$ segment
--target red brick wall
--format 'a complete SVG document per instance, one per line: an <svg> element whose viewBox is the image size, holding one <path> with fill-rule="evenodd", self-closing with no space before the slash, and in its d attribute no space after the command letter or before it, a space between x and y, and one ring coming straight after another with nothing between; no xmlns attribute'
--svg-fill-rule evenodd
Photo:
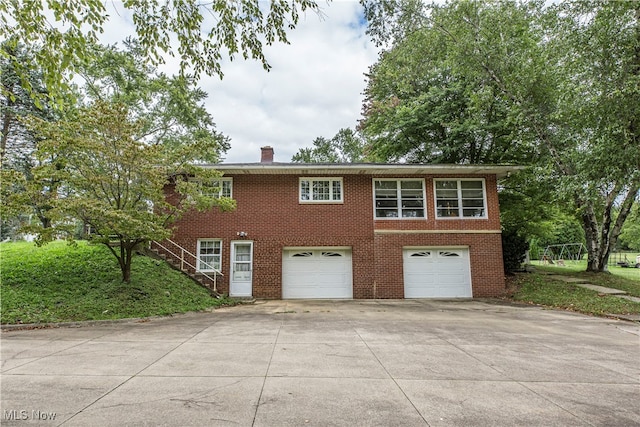
<svg viewBox="0 0 640 427"><path fill-rule="evenodd" d="M282 253L284 247L322 246L347 246L352 248L353 270L353 298L403 298L402 246L440 246L461 245L470 247L473 297L495 296L504 292L504 283L500 234L434 234L433 230L452 231L472 230L477 231L500 230L498 201L495 176L483 176L486 180L488 219L450 220L436 220L435 213L432 178L426 175L427 218L422 220L373 220L372 176L368 175L343 175L343 204L299 204L298 199L299 175L238 175L233 177L233 197L237 202L237 209L232 212L220 212L216 209L206 212L191 212L176 223L173 240L196 254L198 239L211 238L222 239L222 272L225 276L218 283L219 290L225 293L229 292L230 241L243 240L236 234L241 231L247 233L245 240L254 241L253 296L261 298L281 298L282 270ZM403 230L403 233L377 234L373 230Z"/></svg>
<svg viewBox="0 0 640 427"><path fill-rule="evenodd" d="M502 257L501 234L375 234L375 279L376 298L404 298L403 269L403 248L408 246L439 247L463 246L469 248L472 290L473 298L500 296L504 293L505 287Z"/></svg>

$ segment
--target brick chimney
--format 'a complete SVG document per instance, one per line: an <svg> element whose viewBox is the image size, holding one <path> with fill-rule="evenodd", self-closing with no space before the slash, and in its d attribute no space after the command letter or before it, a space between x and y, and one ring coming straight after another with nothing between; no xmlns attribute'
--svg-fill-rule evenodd
<svg viewBox="0 0 640 427"><path fill-rule="evenodd" d="M263 146L265 147L261 147L261 163L273 163L274 153L274 149L270 146Z"/></svg>

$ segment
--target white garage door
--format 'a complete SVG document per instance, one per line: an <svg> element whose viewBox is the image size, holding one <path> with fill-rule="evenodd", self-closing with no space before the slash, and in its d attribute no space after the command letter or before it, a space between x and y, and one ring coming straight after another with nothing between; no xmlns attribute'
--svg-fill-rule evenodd
<svg viewBox="0 0 640 427"><path fill-rule="evenodd" d="M472 297L470 273L469 248L423 248L421 249L404 249L404 282L405 298L455 298Z"/></svg>
<svg viewBox="0 0 640 427"><path fill-rule="evenodd" d="M325 248L319 249L296 248L284 250L283 255L283 299L339 299L352 298L352 262L350 249L335 249Z"/></svg>

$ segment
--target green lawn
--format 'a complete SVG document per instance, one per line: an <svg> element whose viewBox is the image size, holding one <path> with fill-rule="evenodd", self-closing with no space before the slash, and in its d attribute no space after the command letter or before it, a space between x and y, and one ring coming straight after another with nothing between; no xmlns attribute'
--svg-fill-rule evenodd
<svg viewBox="0 0 640 427"><path fill-rule="evenodd" d="M75 321L155 316L205 309L210 307L232 303L231 299L213 299L206 290L181 273L171 268L164 262L143 256L136 256L133 261L131 283L122 283L119 267L116 260L106 247L79 242L76 246L70 246L65 242L54 242L38 249L33 243L21 242L0 244L1 281L0 285L1 319L2 324Z"/></svg>
<svg viewBox="0 0 640 427"><path fill-rule="evenodd" d="M597 315L618 314L640 314L640 303L630 301L611 296L603 296L594 291L582 288L554 279L552 274L575 277L582 279L587 283L613 288L625 291L632 296L640 297L640 269L619 267L615 266L610 267L610 274L585 273L586 261L565 261L565 266L551 265L541 265L538 261L534 263L535 273L522 273L508 279L512 300Z"/></svg>
<svg viewBox="0 0 640 427"><path fill-rule="evenodd" d="M565 266L551 265L542 265L540 261L535 261L532 263L538 270L561 274L571 274L575 273L579 275L579 277L590 278L596 276L594 280L598 280L604 283L603 286L607 286L606 283L610 283L617 284L616 278L623 278L631 281L640 282L640 268L626 268L618 266L612 266L608 267L609 271L612 275L605 275L589 273L585 273L586 267L586 260L580 261L565 261ZM635 256L634 254L633 260L635 260Z"/></svg>

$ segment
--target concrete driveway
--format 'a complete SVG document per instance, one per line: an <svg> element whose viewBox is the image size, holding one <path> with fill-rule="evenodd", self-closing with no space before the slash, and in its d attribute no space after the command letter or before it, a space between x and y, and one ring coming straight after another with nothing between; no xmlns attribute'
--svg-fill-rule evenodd
<svg viewBox="0 0 640 427"><path fill-rule="evenodd" d="M201 313L149 320L55 329L12 331L2 333L1 425L130 426L308 426L348 425L353 426L516 426L640 426L640 333L638 324L528 307L517 307L476 301L454 302L373 300L369 301L271 301Z"/></svg>

